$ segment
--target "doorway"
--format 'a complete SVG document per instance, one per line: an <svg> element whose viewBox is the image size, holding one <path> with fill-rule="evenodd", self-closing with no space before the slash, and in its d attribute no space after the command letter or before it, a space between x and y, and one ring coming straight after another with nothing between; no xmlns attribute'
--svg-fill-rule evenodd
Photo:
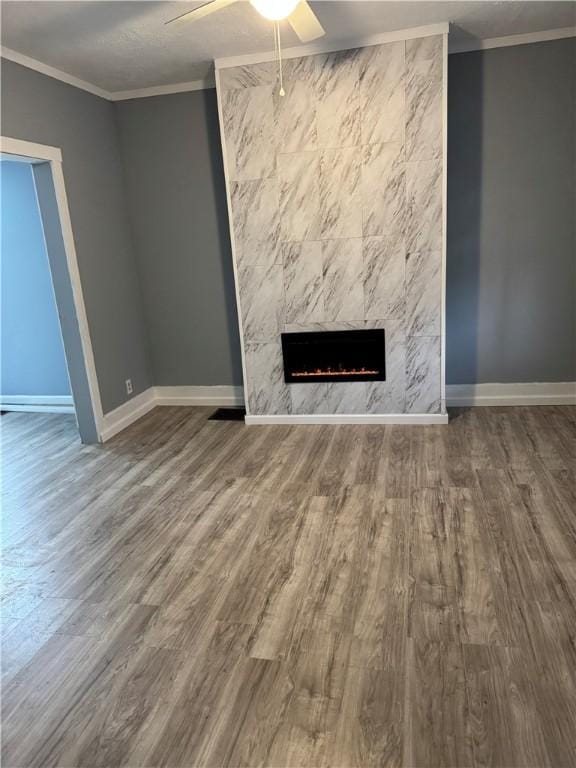
<svg viewBox="0 0 576 768"><path fill-rule="evenodd" d="M80 281L64 183L61 151L57 148L1 137L2 187L2 275L7 283L3 287L2 410L28 410L75 413L81 440L88 444L101 442L102 410ZM29 203L32 195L37 208L25 212L19 209L19 204ZM19 222L13 220L18 215L23 219ZM10 391L20 387L27 391ZM18 233L19 226L27 229ZM23 288L22 279L29 283Z"/></svg>
<svg viewBox="0 0 576 768"><path fill-rule="evenodd" d="M1 364L0 371L0 398L3 411L74 412L72 397L65 354L38 204L32 164L26 162L0 158L1 219L0 266L1 270L0 335Z"/></svg>

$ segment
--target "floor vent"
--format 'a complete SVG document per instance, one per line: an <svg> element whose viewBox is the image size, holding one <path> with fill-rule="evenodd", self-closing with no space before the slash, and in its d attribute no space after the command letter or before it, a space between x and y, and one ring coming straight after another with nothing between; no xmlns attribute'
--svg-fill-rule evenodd
<svg viewBox="0 0 576 768"><path fill-rule="evenodd" d="M210 415L209 420L226 421L243 421L246 414L245 408L223 407L216 410Z"/></svg>

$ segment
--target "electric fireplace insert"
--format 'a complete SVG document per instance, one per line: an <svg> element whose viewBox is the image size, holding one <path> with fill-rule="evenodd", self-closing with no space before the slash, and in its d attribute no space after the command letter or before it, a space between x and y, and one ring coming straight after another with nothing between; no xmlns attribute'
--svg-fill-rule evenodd
<svg viewBox="0 0 576 768"><path fill-rule="evenodd" d="M284 379L286 383L342 382L361 381L385 381L385 329L366 330L287 333L281 334L284 368Z"/></svg>

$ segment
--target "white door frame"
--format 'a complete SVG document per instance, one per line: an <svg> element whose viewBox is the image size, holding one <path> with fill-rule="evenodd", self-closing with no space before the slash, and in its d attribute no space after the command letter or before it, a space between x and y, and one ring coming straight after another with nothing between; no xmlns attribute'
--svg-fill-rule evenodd
<svg viewBox="0 0 576 768"><path fill-rule="evenodd" d="M73 298L78 325L93 414L99 440L103 425L103 412L92 346L80 277L62 166L62 152L60 148L8 137L0 136L0 155L11 155L13 160L20 160L33 163L48 162L50 165L55 192Z"/></svg>

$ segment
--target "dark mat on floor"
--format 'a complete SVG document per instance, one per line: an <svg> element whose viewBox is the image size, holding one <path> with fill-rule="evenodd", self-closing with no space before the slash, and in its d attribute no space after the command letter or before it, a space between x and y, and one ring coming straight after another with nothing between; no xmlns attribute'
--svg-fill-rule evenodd
<svg viewBox="0 0 576 768"><path fill-rule="evenodd" d="M219 408L210 415L209 420L228 421L243 421L246 413L245 408L240 408L226 407L224 408Z"/></svg>

